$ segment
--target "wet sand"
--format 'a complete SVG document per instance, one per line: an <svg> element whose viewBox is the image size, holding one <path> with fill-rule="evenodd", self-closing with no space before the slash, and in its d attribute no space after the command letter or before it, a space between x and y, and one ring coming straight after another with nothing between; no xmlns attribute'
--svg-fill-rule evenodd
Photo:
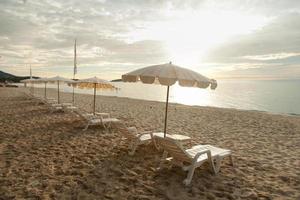
<svg viewBox="0 0 300 200"><path fill-rule="evenodd" d="M217 176L211 174L206 166L196 170L191 186L185 187L182 183L187 174L177 167L156 171L161 154L151 145L139 147L135 155L130 157L127 153L128 143L117 129L113 129L111 134L98 127L93 127L84 132L80 131L85 124L82 119L72 113L50 112L49 108L31 97L24 95L25 88L0 88L0 199L176 199L180 200L185 199L300 199L300 117L295 116L275 115L262 112L171 104L169 108L168 133L190 135L194 140L188 145L203 144L209 144L233 150L235 168L231 167L227 161L222 164L221 171ZM97 112L110 112L112 116L121 119L128 126L135 126L140 130L148 130L163 131L164 103L123 98L97 96ZM93 96L76 93L76 106L83 110L91 112ZM71 93L61 93L62 102L71 102ZM56 90L48 90L49 97L56 97ZM37 97L43 95L43 89L35 89Z"/></svg>

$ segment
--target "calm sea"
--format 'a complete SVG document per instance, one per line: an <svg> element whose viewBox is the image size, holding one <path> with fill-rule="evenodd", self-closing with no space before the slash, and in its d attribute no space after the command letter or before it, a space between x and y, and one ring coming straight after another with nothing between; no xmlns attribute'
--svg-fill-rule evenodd
<svg viewBox="0 0 300 200"><path fill-rule="evenodd" d="M170 102L191 105L209 106L241 109L248 110L254 110L265 111L275 113L295 114L300 115L300 80L219 80L217 90L190 88L186 88L175 85L170 88ZM105 91L96 91L100 95L114 96L157 101L165 101L166 97L166 87L159 85L150 85L139 83L125 83L119 82L114 84L121 89L117 92ZM76 89L76 93L84 93L93 94L93 90L80 89ZM63 85L60 90L67 92L72 92L72 88ZM56 87L53 85L47 84L51 87ZM43 87L41 85L37 87Z"/></svg>

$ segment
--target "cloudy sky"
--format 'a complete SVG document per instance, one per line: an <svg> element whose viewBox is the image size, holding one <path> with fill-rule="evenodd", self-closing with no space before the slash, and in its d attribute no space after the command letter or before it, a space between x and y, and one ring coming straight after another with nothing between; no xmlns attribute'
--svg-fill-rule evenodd
<svg viewBox="0 0 300 200"><path fill-rule="evenodd" d="M229 0L225 1L211 0L176 0L172 1L152 0L19 0L0 0L0 70L20 75L28 75L31 63L34 76L47 76L60 75L71 77L73 73L74 39L77 38L78 78L97 76L108 79L120 78L120 75L134 69L154 64L165 63L170 61L181 66L187 67L213 78L275 79L282 78L300 78L300 0Z"/></svg>

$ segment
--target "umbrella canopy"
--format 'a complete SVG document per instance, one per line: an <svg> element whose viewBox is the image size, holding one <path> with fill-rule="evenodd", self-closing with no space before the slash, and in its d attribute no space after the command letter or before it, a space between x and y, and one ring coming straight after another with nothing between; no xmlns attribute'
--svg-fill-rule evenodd
<svg viewBox="0 0 300 200"><path fill-rule="evenodd" d="M94 89L94 95L93 110L93 114L95 114L95 110L96 94L96 89L111 90L113 90L118 89L115 86L108 81L103 79L101 79L97 77L91 77L93 78L81 79L77 81L72 82L74 83L69 83L69 85L73 85L74 86L81 89Z"/></svg>
<svg viewBox="0 0 300 200"><path fill-rule="evenodd" d="M155 65L143 68L130 72L126 74L122 75L122 80L125 82L135 82L140 81L147 84L158 83L162 85L169 86L173 85L178 81L179 85L185 87L193 87L206 88L211 86L211 89L215 89L217 86L217 82L202 75L194 71L174 65L171 63L166 63L168 64Z"/></svg>
<svg viewBox="0 0 300 200"><path fill-rule="evenodd" d="M72 83L73 81L74 80L70 79L64 77L58 76L54 76L56 77L48 78L48 82L54 83L59 82L66 83L70 83L68 82Z"/></svg>
<svg viewBox="0 0 300 200"><path fill-rule="evenodd" d="M58 103L60 103L60 91L59 86L60 88L60 83L73 83L74 81L70 79L58 76L54 76L56 77L49 78L48 77L47 82L53 83L57 83L57 88L58 92L57 96L58 94Z"/></svg>
<svg viewBox="0 0 300 200"><path fill-rule="evenodd" d="M211 89L216 89L217 85L216 80L208 78L194 71L174 65L170 61L170 63L158 65L155 65L143 68L130 72L126 74L122 75L122 80L125 82L135 82L140 81L146 84L151 84L155 83L167 86L167 94L165 114L164 136L166 136L167 118L168 105L169 97L169 87L174 84L178 81L178 85L185 87L191 87L206 88L210 86Z"/></svg>
<svg viewBox="0 0 300 200"><path fill-rule="evenodd" d="M37 80L36 78L34 82L39 83L43 83L48 82L49 78L38 78Z"/></svg>
<svg viewBox="0 0 300 200"><path fill-rule="evenodd" d="M102 79L101 79L97 77L91 77L93 78L81 79L77 81L74 81L72 84L79 88L94 88L96 84L96 88L98 89L109 89L114 90L116 88L115 86L111 84L112 83L106 80Z"/></svg>
<svg viewBox="0 0 300 200"><path fill-rule="evenodd" d="M30 78L28 79L24 79L19 82L23 83L32 83L36 81L38 79Z"/></svg>

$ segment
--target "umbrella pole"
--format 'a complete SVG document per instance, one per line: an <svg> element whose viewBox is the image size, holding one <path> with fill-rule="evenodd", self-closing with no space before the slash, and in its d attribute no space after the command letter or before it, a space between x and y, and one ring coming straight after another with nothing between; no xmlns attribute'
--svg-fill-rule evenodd
<svg viewBox="0 0 300 200"><path fill-rule="evenodd" d="M94 116L95 114L95 107L96 93L96 83L94 83L94 99L93 112Z"/></svg>
<svg viewBox="0 0 300 200"><path fill-rule="evenodd" d="M34 84L32 82L32 94L34 97Z"/></svg>
<svg viewBox="0 0 300 200"><path fill-rule="evenodd" d="M73 106L75 102L75 98L74 94L75 96L74 91L74 86L73 84L73 88L72 101Z"/></svg>
<svg viewBox="0 0 300 200"><path fill-rule="evenodd" d="M73 106L75 103L75 96L74 89L75 87L73 83L72 87L73 85L73 89L72 102ZM75 72L73 75L73 80L75 80Z"/></svg>
<svg viewBox="0 0 300 200"><path fill-rule="evenodd" d="M46 88L47 83L45 82L44 97L46 100L47 98L47 97L46 91L47 93Z"/></svg>
<svg viewBox="0 0 300 200"><path fill-rule="evenodd" d="M60 103L60 99L59 88L59 80L58 82L58 105Z"/></svg>
<svg viewBox="0 0 300 200"><path fill-rule="evenodd" d="M164 137L166 137L167 132L166 134L167 129L166 131L167 127L167 118L168 108L169 94L169 86L167 86L167 96L166 100L165 115L164 130Z"/></svg>

